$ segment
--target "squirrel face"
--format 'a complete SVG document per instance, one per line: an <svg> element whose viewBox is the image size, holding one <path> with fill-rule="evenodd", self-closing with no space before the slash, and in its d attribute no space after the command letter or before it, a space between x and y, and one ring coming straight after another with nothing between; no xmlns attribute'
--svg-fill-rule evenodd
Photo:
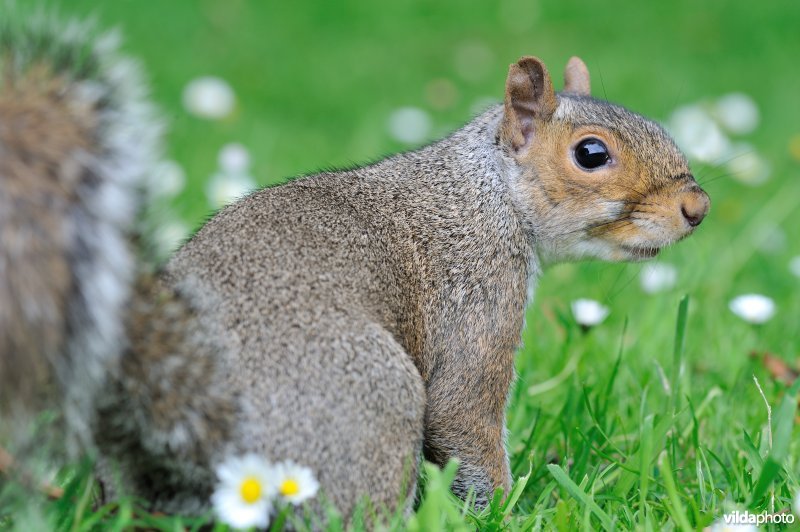
<svg viewBox="0 0 800 532"><path fill-rule="evenodd" d="M575 56L567 63L564 92L556 94L546 68L538 58L524 57L510 67L506 88L503 117L497 139L512 159L517 170L511 179L513 199L532 229L543 260L547 262L593 258L615 261L651 259L664 247L690 235L708 213L711 201L694 179L686 159L663 128L654 122L614 104L594 99L589 95L589 74L583 62Z"/></svg>

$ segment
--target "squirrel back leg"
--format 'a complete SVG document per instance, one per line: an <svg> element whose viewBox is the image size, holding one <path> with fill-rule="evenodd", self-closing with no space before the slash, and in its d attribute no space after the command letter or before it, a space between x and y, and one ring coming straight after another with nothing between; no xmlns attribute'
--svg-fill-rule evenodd
<svg viewBox="0 0 800 532"><path fill-rule="evenodd" d="M318 517L323 518L321 499L331 502L347 519L366 494L375 510L392 512L400 506L410 507L415 494L418 464L422 448L425 396L422 380L410 358L387 330L366 320L344 326L341 318L314 320L313 333L305 342L274 341L282 336L276 330L264 331L264 335L242 338L204 319L213 312L211 302L196 301L183 294L210 293L196 286L171 288L159 281L145 280L136 287L141 303L132 309L132 346L125 355L120 375L112 379L104 396L110 399L99 411L97 441L103 455L104 483L121 495L134 495L150 501L152 510L190 514L207 512L214 483L213 467L230 455L257 454L274 463L289 460L310 468L320 483L322 496L310 501ZM137 313L147 317L137 329ZM198 334L198 327L213 334ZM192 338L207 339L198 345ZM193 351L181 356L183 348Z"/></svg>
<svg viewBox="0 0 800 532"><path fill-rule="evenodd" d="M243 357L260 359L258 364L241 363L249 370L235 378L248 380L234 384L244 394L242 401L248 404L246 419L237 435L243 451L259 453L273 461L291 460L311 468L318 477L322 495L348 518L366 493L374 509L392 512L400 505L410 507L415 495L418 464L422 446L425 394L421 377L407 354L390 333L378 324L364 320L344 320L329 316L314 323L312 335L302 345L277 342L265 347L256 340L244 346Z"/></svg>

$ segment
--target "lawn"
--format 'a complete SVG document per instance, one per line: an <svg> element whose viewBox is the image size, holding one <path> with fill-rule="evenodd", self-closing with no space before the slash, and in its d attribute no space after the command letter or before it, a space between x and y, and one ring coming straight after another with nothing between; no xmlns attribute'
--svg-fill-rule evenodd
<svg viewBox="0 0 800 532"><path fill-rule="evenodd" d="M168 124L166 153L185 173L186 185L153 214L172 240L199 226L212 210L206 195L207 181L219 171L217 157L224 145L238 142L250 152L250 175L257 185L277 184L303 173L367 162L442 136L470 119L483 102L501 98L507 65L525 53L542 57L559 85L562 68L571 54L583 57L593 75L593 93L667 123L678 109L704 109L713 114L721 97L741 92L755 105L760 118L751 131L726 132L731 142L747 144L736 153L693 163L695 174L712 199L712 212L693 237L660 255L656 262L676 268L675 284L652 294L641 288L642 264L565 264L546 271L528 313L508 415L509 447L516 486L512 497L478 516L466 511L444 493L448 472L430 471L424 501L409 522L395 521L393 527L420 530L481 528L486 530L703 529L730 512L791 512L791 498L800 492L800 430L796 413L798 387L791 388L791 369L800 366L800 266L790 269L791 260L800 254L800 68L800 4L794 0L759 2L690 1L589 3L570 0L479 2L267 2L220 0L151 2L62 0L57 5L64 15L95 15L102 26L118 26L125 37L124 49L141 60L151 80L152 93ZM65 530L123 529L136 524L170 531L201 522L174 516L144 516L129 499L101 509L92 509L90 476L86 465L73 465L59 477L68 491L61 500L23 503L14 487L0 484L0 529L58 528ZM187 112L181 97L189 81L208 74L225 80L235 92L236 108L223 119L208 120ZM746 292L766 295L776 303L775 315L763 324L750 324L729 310L730 300ZM606 320L586 332L575 323L569 304L578 298L596 299L611 310ZM394 112L410 106L431 122L405 143L389 127ZM758 176L736 162L742 155L758 162Z"/></svg>

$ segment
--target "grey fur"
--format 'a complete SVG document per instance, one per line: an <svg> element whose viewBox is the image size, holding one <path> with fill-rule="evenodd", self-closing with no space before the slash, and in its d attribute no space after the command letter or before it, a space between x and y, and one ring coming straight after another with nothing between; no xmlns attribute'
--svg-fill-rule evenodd
<svg viewBox="0 0 800 532"><path fill-rule="evenodd" d="M217 214L173 259L167 269L167 280L193 276L221 298L215 311L240 346L228 384L252 405L234 435L243 450L260 452L272 459L291 458L316 470L329 498L347 511L362 495L370 495L376 504L394 506L404 480L401 474L419 455L424 422L428 454L441 464L452 456L480 464L485 455L503 455L501 439L483 442L485 426L470 426L467 420L479 415L496 424L498 437L502 432L503 400L471 404L469 395L481 396L487 384L506 390L512 377L511 362L521 328L528 278L537 267L528 238L513 209L500 172L493 132L501 115L495 108L447 139L419 151L394 156L370 167L313 176L254 194ZM506 481L479 468L471 485L493 486Z"/></svg>

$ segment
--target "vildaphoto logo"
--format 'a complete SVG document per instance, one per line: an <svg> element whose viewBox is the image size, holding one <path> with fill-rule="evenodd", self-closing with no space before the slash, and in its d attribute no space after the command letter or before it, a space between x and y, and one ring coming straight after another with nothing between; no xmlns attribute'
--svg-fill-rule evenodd
<svg viewBox="0 0 800 532"><path fill-rule="evenodd" d="M727 525L741 525L788 524L793 524L795 521L795 517L790 511L772 514L766 512L756 513L735 511L724 515L723 522Z"/></svg>

